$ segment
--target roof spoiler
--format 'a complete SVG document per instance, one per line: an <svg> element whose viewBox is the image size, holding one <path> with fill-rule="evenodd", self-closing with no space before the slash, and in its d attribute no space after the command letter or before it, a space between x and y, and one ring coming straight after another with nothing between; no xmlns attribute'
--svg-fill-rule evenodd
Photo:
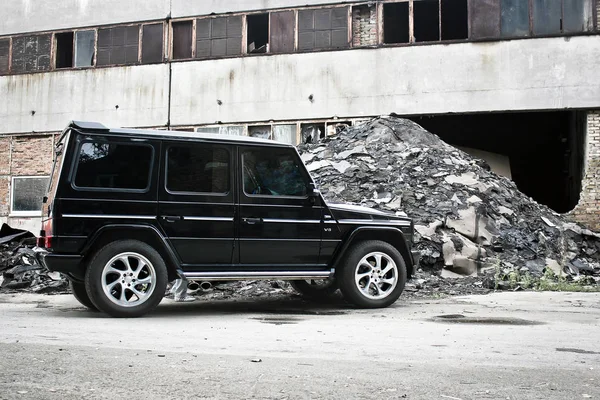
<svg viewBox="0 0 600 400"><path fill-rule="evenodd" d="M69 127L72 128L79 129L87 131L104 131L108 132L110 129L104 125L100 123L95 122L77 121L72 121L69 123Z"/></svg>

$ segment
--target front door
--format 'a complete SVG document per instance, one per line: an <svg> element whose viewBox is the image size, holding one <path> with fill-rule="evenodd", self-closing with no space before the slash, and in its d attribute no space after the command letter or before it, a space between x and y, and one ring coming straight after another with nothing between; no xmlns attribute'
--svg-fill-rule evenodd
<svg viewBox="0 0 600 400"><path fill-rule="evenodd" d="M233 150L230 146L202 143L165 142L163 146L163 164L159 202L159 218L160 224L180 259L184 271L200 271L217 266L229 266L233 263L234 231L234 214L235 208L233 192Z"/></svg>
<svg viewBox="0 0 600 400"><path fill-rule="evenodd" d="M307 195L310 179L295 149L289 148L247 147L239 147L238 153L239 193L239 260L243 269L250 269L258 267L287 268L298 269L318 266L321 239L323 206L318 198L311 200Z"/></svg>

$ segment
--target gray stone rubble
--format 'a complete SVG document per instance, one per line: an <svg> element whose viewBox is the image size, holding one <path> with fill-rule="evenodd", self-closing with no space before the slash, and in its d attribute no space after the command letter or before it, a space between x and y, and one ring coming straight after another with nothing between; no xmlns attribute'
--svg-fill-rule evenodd
<svg viewBox="0 0 600 400"><path fill-rule="evenodd" d="M344 202L362 205L409 216L414 219L416 231L416 248L422 251L421 267L426 270L441 271L441 277L481 276L492 271L506 273L516 270L540 278L549 267L557 275L576 280L583 276L594 277L589 282L600 281L600 234L593 232L540 204L519 191L513 182L492 172L487 164L444 142L412 121L393 117L382 117L348 129L340 134L328 137L317 143L302 144L298 149L326 199L333 202Z"/></svg>

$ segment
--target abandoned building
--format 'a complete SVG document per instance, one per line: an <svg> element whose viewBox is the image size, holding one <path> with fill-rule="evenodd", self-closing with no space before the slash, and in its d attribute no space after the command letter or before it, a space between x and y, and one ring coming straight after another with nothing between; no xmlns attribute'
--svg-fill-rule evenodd
<svg viewBox="0 0 600 400"><path fill-rule="evenodd" d="M92 120L111 126L167 129L254 136L294 143L318 141L335 132L378 115L395 114L410 118L446 141L488 161L496 172L511 177L523 193L596 229L600 229L600 80L597 75L600 58L600 0L383 0L379 1L281 0L192 1L188 0L65 0L60 2L16 0L0 2L0 193L0 222L35 231L39 228L40 204L51 170L54 140L70 120Z"/></svg>

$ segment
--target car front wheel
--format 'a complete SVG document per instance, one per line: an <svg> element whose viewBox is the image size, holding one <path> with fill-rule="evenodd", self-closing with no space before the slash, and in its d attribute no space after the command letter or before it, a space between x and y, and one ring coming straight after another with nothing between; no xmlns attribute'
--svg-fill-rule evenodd
<svg viewBox="0 0 600 400"><path fill-rule="evenodd" d="M363 308L382 308L393 304L400 296L404 288L407 277L405 262L397 249L387 242L377 241L363 241L350 250L342 266L337 275L340 287L345 299L356 306Z"/></svg>
<svg viewBox="0 0 600 400"><path fill-rule="evenodd" d="M89 264L85 280L86 290L93 303L100 310L114 317L139 317L153 310L161 301L165 292L167 284L167 271L165 263L157 251L145 243L134 240L126 240L110 243L97 252Z"/></svg>

